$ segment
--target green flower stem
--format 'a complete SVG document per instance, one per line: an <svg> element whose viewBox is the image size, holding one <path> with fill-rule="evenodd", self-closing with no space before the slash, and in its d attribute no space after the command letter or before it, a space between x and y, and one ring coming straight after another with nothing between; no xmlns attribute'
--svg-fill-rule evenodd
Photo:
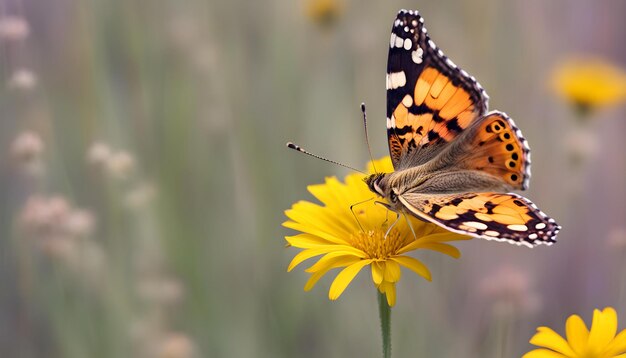
<svg viewBox="0 0 626 358"><path fill-rule="evenodd" d="M377 290L377 294L379 307L379 311L381 326L382 342L383 354L383 358L391 358L391 331L390 327L391 319L391 307L388 305L386 295L382 293Z"/></svg>

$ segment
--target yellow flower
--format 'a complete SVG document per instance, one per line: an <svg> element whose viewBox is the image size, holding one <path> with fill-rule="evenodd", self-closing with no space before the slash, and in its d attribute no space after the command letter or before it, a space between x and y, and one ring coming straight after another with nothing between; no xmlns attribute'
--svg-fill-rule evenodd
<svg viewBox="0 0 626 358"><path fill-rule="evenodd" d="M521 358L556 358L560 357L581 358L599 358L626 357L626 329L617 334L617 313L613 308L607 307L602 311L595 309L590 331L578 314L570 316L566 322L566 340L548 327L540 327L530 341L531 344L545 348L536 349L526 354Z"/></svg>
<svg viewBox="0 0 626 358"><path fill-rule="evenodd" d="M427 267L420 261L406 254L412 251L422 249L434 250L455 258L460 256L458 249L445 243L449 241L466 240L471 238L452 233L435 225L407 216L413 232L402 215L395 225L396 215L374 201L385 201L380 198L373 200L375 196L363 181L365 176L361 174L350 174L345 179L345 183L340 182L336 177L327 178L324 184L312 185L307 188L324 205L320 205L306 201L299 201L285 212L289 220L282 225L302 233L286 237L289 246L304 249L294 257L289 266L288 271L308 259L321 256L317 262L305 270L311 275L305 286L306 291L310 290L324 274L335 268L343 268L336 277L330 287L329 296L331 300L337 299L360 271L366 266L370 266L372 279L379 291L385 295L390 306L395 304L396 297L395 284L401 277L400 265L431 281L431 275ZM393 171L390 158L375 161L376 169L387 172ZM370 173L373 168L370 162ZM352 211L349 207L355 204Z"/></svg>
<svg viewBox="0 0 626 358"><path fill-rule="evenodd" d="M553 72L551 81L552 87L556 93L572 103L579 109L583 111L598 107L617 103L626 100L626 73L618 67L603 59L597 58L584 58L580 57L567 60L560 64Z"/></svg>
<svg viewBox="0 0 626 358"><path fill-rule="evenodd" d="M307 0L306 7L306 14L311 20L319 25L326 27L334 25L343 11L343 5L341 0Z"/></svg>

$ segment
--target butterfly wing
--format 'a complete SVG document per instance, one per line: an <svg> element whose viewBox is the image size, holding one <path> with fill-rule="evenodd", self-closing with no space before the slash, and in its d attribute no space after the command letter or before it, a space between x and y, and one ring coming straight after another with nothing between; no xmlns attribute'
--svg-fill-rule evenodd
<svg viewBox="0 0 626 358"><path fill-rule="evenodd" d="M414 215L427 220L454 232L490 240L503 241L531 247L541 244L550 245L555 242L556 235L560 229L554 220L548 217L526 198L513 193L485 193L427 194L407 193L398 197L404 206Z"/></svg>
<svg viewBox="0 0 626 358"><path fill-rule="evenodd" d="M456 137L474 121L486 112L488 103L488 96L476 80L458 67L442 53L430 39L424 26L422 17L415 11L400 10L394 22L390 42L387 71L387 127L389 148L394 168L400 169L422 164L430 159L447 143Z"/></svg>
<svg viewBox="0 0 626 358"><path fill-rule="evenodd" d="M527 189L530 177L530 149L520 130L516 127L514 122L505 113L494 111L479 119L448 147L434 160L429 163L432 171L445 169L479 171L490 174L506 185L507 190L515 189L522 190ZM465 191L472 190L469 186Z"/></svg>

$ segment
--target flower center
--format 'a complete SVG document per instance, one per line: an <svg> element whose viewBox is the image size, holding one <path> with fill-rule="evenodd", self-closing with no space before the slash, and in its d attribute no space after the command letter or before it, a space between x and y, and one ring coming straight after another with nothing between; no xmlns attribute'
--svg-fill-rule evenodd
<svg viewBox="0 0 626 358"><path fill-rule="evenodd" d="M352 246L366 253L369 259L380 260L385 260L392 256L395 256L401 248L409 244L413 240L413 236L402 236L397 229L392 229L385 238L386 231L382 228L378 229L372 230L365 232L359 232L352 235L350 239Z"/></svg>

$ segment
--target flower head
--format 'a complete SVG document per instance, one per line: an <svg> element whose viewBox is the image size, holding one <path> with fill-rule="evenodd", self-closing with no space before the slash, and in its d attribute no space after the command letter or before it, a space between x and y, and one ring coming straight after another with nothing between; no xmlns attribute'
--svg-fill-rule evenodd
<svg viewBox="0 0 626 358"><path fill-rule="evenodd" d="M18 90L27 91L32 90L37 84L37 77L33 71L26 69L22 68L14 71L10 78L8 83L8 87L14 89Z"/></svg>
<svg viewBox="0 0 626 358"><path fill-rule="evenodd" d="M456 258L460 256L459 250L445 242L471 239L468 237L454 234L433 224L423 222L408 215L401 215L396 222L397 215L376 202L385 202L380 198L376 198L363 181L365 176L361 174L349 174L343 183L334 177L328 178L324 184L312 185L307 188L323 205L302 201L296 203L286 213L289 220L282 225L302 233L285 237L290 246L305 249L294 257L289 266L288 271L308 259L321 256L318 261L305 270L312 275L305 286L305 290L310 290L321 277L333 268L343 268L331 284L329 295L330 300L336 300L360 271L367 266L371 267L372 280L380 292L385 294L389 305L394 306L396 297L395 284L401 277L401 265L430 281L431 275L427 267L420 261L406 254L412 251L422 249L434 250ZM388 172L392 171L391 161L388 157L375 162L376 169Z"/></svg>
<svg viewBox="0 0 626 358"><path fill-rule="evenodd" d="M341 0L308 0L306 6L306 14L312 21L322 27L330 27L336 23L343 10L343 5Z"/></svg>
<svg viewBox="0 0 626 358"><path fill-rule="evenodd" d="M36 132L26 131L19 134L13 141L11 145L11 154L19 163L31 163L39 160L44 150L44 144L41 138Z"/></svg>
<svg viewBox="0 0 626 358"><path fill-rule="evenodd" d="M565 61L556 68L552 75L552 86L555 92L570 102L578 109L585 113L591 109L616 103L626 100L626 73L618 67L603 59L597 58L575 58Z"/></svg>
<svg viewBox="0 0 626 358"><path fill-rule="evenodd" d="M535 312L539 307L541 303L540 297L535 291L530 277L525 271L509 266L502 266L493 273L486 277L480 282L479 291L482 297L487 301L492 303L493 310L495 314L500 315L527 314Z"/></svg>
<svg viewBox="0 0 626 358"><path fill-rule="evenodd" d="M18 41L23 40L29 35L30 30L28 22L24 18L17 16L5 16L0 18L0 40L14 41Z"/></svg>
<svg viewBox="0 0 626 358"><path fill-rule="evenodd" d="M531 338L530 343L543 348L536 349L524 355L523 358L554 358L558 357L585 358L601 358L624 357L626 352L626 329L617 334L617 313L613 308L608 307L603 310L594 310L592 325L589 331L579 315L571 315L566 322L566 338L564 338L548 327L539 327L536 334Z"/></svg>

